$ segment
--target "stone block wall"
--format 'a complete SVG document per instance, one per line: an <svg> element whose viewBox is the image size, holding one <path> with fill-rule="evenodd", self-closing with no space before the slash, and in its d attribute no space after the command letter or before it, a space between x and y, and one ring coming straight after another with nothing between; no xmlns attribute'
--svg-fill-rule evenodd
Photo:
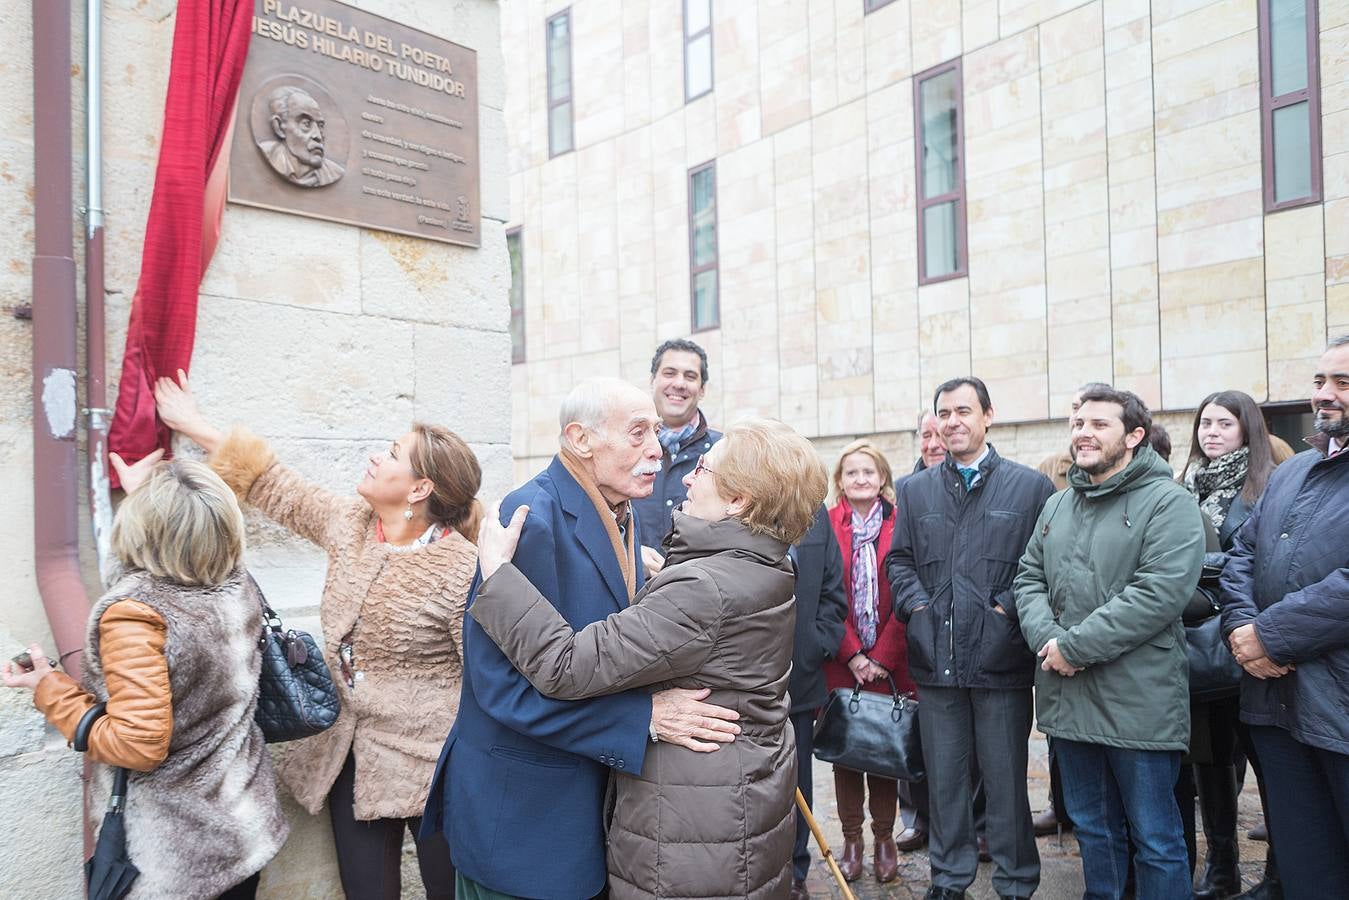
<svg viewBox="0 0 1349 900"><path fill-rule="evenodd" d="M908 446L917 410L943 378L972 371L989 382L1001 421L1052 440L1074 387L1100 379L1136 390L1156 410L1187 410L1212 389L1239 388L1266 402L1302 401L1326 337L1349 325L1349 2L1319 3L1324 203L1267 215L1263 214L1256 3L1245 0L895 0L866 15L863 0L713 0L714 91L684 104L681 3L521 0L503 10L503 42L515 66L506 115L512 148L510 224L524 228L527 361L513 367L517 406L511 435L518 480L537 470L555 449L557 401L577 377L602 372L646 383L650 353L661 340L690 333L686 170L717 159L721 327L693 335L713 357L706 407L714 423L760 414L781 418L827 447L865 433ZM958 57L962 62L969 270L966 278L918 286L913 75ZM550 159L547 153L543 21L567 7L573 20L577 151Z"/></svg>
<svg viewBox="0 0 1349 900"><path fill-rule="evenodd" d="M470 443L484 465L483 497L500 497L511 484L512 383L507 294L510 279L504 233L511 202L507 168L505 59L500 46L500 6L495 0L358 0L352 4L477 50L480 96L482 247L474 250L239 206L226 207L221 242L201 289L193 381L204 411L222 424L243 423L272 441L281 458L325 488L352 492L370 453L383 450L416 419L447 425ZM0 614L0 651L6 659L29 639L50 640L33 573L31 457L30 325L11 316L13 307L30 302L33 229L31 22L26 12L13 17L0 72L0 351L0 479L6 486L7 600ZM110 396L114 393L155 171L174 28L174 0L112 0L105 5L105 186ZM0 849L0 896L72 897L81 892L80 760L32 709L28 697L7 691L0 698L0 813L24 832ZM250 513L249 565L288 624L317 631L317 608L326 562L321 553ZM340 895L326 815L311 819L292 805L293 836L264 877L262 897L326 898ZM72 91L75 97L76 203L83 195L83 6L76 4ZM97 574L90 564L86 580L96 595ZM83 224L76 220L78 256ZM612 159L596 169L611 172Z"/></svg>

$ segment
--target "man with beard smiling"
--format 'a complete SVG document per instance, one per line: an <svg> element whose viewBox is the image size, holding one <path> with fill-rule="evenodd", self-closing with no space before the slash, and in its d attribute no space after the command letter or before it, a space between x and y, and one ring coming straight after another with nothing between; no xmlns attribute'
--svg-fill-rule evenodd
<svg viewBox="0 0 1349 900"><path fill-rule="evenodd" d="M1241 691L1241 720L1248 724L1266 780L1269 830L1277 845L1284 898L1349 897L1349 656L1349 451L1349 336L1334 338L1321 358L1312 384L1316 434L1306 440L1311 447L1274 469L1260 502L1237 534L1221 579L1223 628L1234 655L1246 672Z"/></svg>
<svg viewBox="0 0 1349 900"><path fill-rule="evenodd" d="M927 900L957 900L974 881L978 864L972 769L982 775L988 848L996 867L991 881L1000 898L1030 898L1040 882L1040 863L1034 839L1027 790L1028 740L1031 728L1034 657L1018 630L1011 587L1017 564L1041 508L1054 489L1041 473L1001 457L985 438L995 415L986 385L976 377L960 377L943 383L934 394L933 407L948 454L941 464L909 476L899 485L892 543L885 565L898 618L906 622L909 672L920 691L919 719L928 783L929 857L932 881Z"/></svg>
<svg viewBox="0 0 1349 900"><path fill-rule="evenodd" d="M633 501L633 508L641 527L642 559L648 575L654 574L663 562L659 549L671 525L673 511L683 503L687 495L683 479L722 436L720 432L710 429L698 405L704 397L709 374L707 354L701 346L691 340L675 339L665 341L657 348L651 363L652 398L660 418L658 437L662 452L661 466L650 496Z"/></svg>
<svg viewBox="0 0 1349 900"><path fill-rule="evenodd" d="M1188 662L1181 616L1199 580L1206 545L1201 517L1190 494L1174 480L1172 469L1148 444L1152 416L1132 392L1096 387L1086 391L1072 421L1073 464L1068 473L1069 488L1047 502L1020 564L1014 587L1022 632L1042 661L1035 678L1038 727L1053 738L1068 811L1074 822L1082 859L1086 898L1117 898L1124 894L1132 838L1138 898L1173 900L1192 897L1190 869L1180 816L1173 792L1190 735Z"/></svg>

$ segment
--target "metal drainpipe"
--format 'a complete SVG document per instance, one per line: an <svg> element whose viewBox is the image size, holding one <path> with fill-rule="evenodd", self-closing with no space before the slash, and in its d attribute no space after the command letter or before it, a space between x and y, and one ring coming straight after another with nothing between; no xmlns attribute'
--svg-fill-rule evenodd
<svg viewBox="0 0 1349 900"><path fill-rule="evenodd" d="M73 671L83 646L89 602L78 561L78 471L77 446L76 279L73 245L71 54L71 0L43 0L32 3L34 96L35 251L33 261L33 416L34 534L37 583L58 653Z"/></svg>
<svg viewBox="0 0 1349 900"><path fill-rule="evenodd" d="M103 0L87 0L86 37L86 156L87 194L85 244L86 336L86 440L89 504L92 537L102 580L107 583L109 546L112 517L106 450L110 411L107 407L106 376L106 339L104 253L104 215L102 189L102 66L101 61Z"/></svg>

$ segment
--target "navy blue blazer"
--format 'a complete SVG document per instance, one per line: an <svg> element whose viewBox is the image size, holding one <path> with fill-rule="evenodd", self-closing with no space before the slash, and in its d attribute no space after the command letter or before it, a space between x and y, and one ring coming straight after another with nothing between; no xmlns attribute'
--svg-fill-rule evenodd
<svg viewBox="0 0 1349 900"><path fill-rule="evenodd" d="M459 712L438 761L423 819L422 836L444 832L455 867L469 879L499 892L527 898L590 898L600 893L606 882L603 804L610 769L640 773L647 745L652 704L648 691L638 690L582 701L559 701L544 697L516 670L471 616L464 616L464 670ZM530 510L513 562L576 630L627 607L628 599L621 571L598 511L556 456L548 468L504 499L500 516L504 525L521 504ZM471 606L478 584L476 579L468 601ZM638 562L638 588L644 578Z"/></svg>

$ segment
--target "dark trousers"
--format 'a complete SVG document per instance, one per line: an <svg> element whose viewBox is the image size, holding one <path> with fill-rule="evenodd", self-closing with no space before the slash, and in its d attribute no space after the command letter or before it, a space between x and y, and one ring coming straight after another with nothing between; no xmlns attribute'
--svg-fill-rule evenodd
<svg viewBox="0 0 1349 900"><path fill-rule="evenodd" d="M1028 742L1032 723L1032 691L923 687L919 704L920 731L927 773L929 802L929 854L933 885L960 892L974 882L978 864L971 768L977 763L986 796L986 836L995 867L991 885L1000 895L1031 896L1040 881L1040 861L1034 838L1027 789Z"/></svg>
<svg viewBox="0 0 1349 900"><path fill-rule="evenodd" d="M1135 846L1134 869L1137 876L1137 897L1147 900L1187 900L1192 896L1190 871L1175 790L1181 755L1179 751L1134 750L1061 739L1055 739L1067 806L1073 820L1081 854L1085 887L1084 900L1119 900L1124 894L1129 866L1129 841Z"/></svg>
<svg viewBox="0 0 1349 900"><path fill-rule="evenodd" d="M410 829L415 838L420 828L420 817L380 819L366 821L356 820L354 812L355 757L350 753L329 794L329 807L341 882L348 900L399 900L401 893L401 859L405 832ZM420 874L429 900L454 900L455 874L448 845L443 835L437 834L416 842Z"/></svg>
<svg viewBox="0 0 1349 900"><path fill-rule="evenodd" d="M813 807L813 779L812 768L814 714L811 709L792 714L790 718L796 737L798 773L798 786L808 806ZM798 808L796 815L796 830L792 861L794 880L804 881L808 875L811 859L809 849L810 831L803 815Z"/></svg>
<svg viewBox="0 0 1349 900"><path fill-rule="evenodd" d="M1062 780L1053 738L1048 738L1048 754L1050 793L1050 804L1060 828L1065 830L1071 829L1073 824L1065 803L1063 795Z"/></svg>
<svg viewBox="0 0 1349 900"><path fill-rule="evenodd" d="M260 882L260 873L256 873L247 879L218 896L217 900L253 900Z"/></svg>
<svg viewBox="0 0 1349 900"><path fill-rule="evenodd" d="M1312 898L1349 897L1349 756L1305 745L1280 728L1255 726L1249 727L1267 788L1268 802L1267 815L1271 838L1276 841L1285 900L1308 900Z"/></svg>

